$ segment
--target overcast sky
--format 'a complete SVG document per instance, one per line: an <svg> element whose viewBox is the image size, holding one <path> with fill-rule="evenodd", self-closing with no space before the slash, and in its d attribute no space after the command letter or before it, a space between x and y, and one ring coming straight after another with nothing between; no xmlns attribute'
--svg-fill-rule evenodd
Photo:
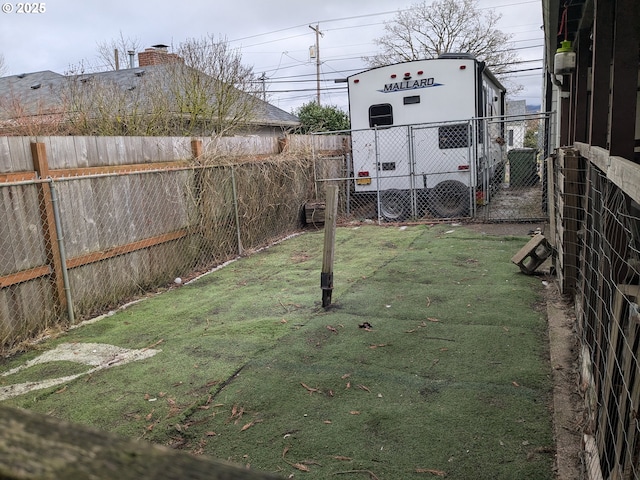
<svg viewBox="0 0 640 480"><path fill-rule="evenodd" d="M123 37L133 39L143 49L156 44L177 45L190 38L200 38L210 35L227 38L233 47L240 48L245 65L251 65L258 76L265 72L268 100L288 112L316 98L316 64L309 57L309 47L315 43L315 33L309 26L318 26L323 34L320 38L321 80L321 103L347 109L346 84L334 84L335 80L368 68L360 57L377 54L377 47L373 40L383 34L384 22L392 20L396 12L416 4L417 0L327 0L305 1L279 0L233 0L229 1L193 0L174 1L160 0L108 0L104 1L54 0L40 3L45 12L31 13L18 13L19 3L0 0L0 52L4 57L7 75L49 70L59 73L65 73L81 64L86 68L99 69L98 45ZM543 43L541 0L479 0L479 7L502 15L498 25L502 31L512 36L512 43L524 62L513 66L513 80L525 88L511 97L515 99L525 99L529 105L539 105L541 94Z"/></svg>

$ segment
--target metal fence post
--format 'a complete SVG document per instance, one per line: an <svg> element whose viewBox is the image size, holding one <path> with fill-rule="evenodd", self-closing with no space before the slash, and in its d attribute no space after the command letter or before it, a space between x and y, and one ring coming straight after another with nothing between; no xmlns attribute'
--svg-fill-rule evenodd
<svg viewBox="0 0 640 480"><path fill-rule="evenodd" d="M66 253L64 243L64 235L61 222L57 193L54 182L50 179L51 202L54 216L58 248L61 262L61 270L64 287L68 317L71 324L75 323L74 313L69 279L68 276Z"/></svg>
<svg viewBox="0 0 640 480"><path fill-rule="evenodd" d="M239 218L239 213L237 191L235 175L235 169L232 165L231 168L232 190L233 195L233 199L234 211L236 227L238 246L238 251L239 255L243 255L243 249L241 237L241 230Z"/></svg>

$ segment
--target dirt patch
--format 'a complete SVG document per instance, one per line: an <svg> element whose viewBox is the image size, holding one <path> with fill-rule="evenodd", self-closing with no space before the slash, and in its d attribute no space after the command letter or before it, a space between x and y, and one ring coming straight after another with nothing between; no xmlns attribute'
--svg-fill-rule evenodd
<svg viewBox="0 0 640 480"><path fill-rule="evenodd" d="M584 411L584 402L579 390L578 347L578 339L574 330L575 320L571 307L566 300L558 293L556 283L550 283L546 291L550 359L553 378L553 401L552 405L553 413L554 433L556 444L555 473L558 479L580 478L582 449L582 432L581 427Z"/></svg>
<svg viewBox="0 0 640 480"><path fill-rule="evenodd" d="M107 344L89 343L64 343L51 350L45 352L34 359L26 362L22 365L1 374L5 378L29 368L33 366L47 363L64 361L77 363L93 367L81 373L38 381L15 384L0 388L0 401L32 391L51 387L66 383L81 376L90 374L116 365L120 365L154 356L159 350L150 349L132 350Z"/></svg>

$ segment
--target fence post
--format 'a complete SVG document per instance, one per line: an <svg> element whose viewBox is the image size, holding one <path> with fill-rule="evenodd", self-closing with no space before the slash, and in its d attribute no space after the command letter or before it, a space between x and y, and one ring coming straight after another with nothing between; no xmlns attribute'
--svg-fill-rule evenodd
<svg viewBox="0 0 640 480"><path fill-rule="evenodd" d="M51 197L51 201L53 209L55 227L57 239L58 239L57 244L61 262L61 270L67 306L67 311L69 322L73 325L75 321L72 299L70 285L67 268L67 261L64 243L64 234L62 228L62 224L60 216L58 199L55 185L52 180L50 183Z"/></svg>
<svg viewBox="0 0 640 480"><path fill-rule="evenodd" d="M202 140L197 139L193 139L191 142L191 146L192 154L194 159L199 162L200 158L202 155Z"/></svg>
<svg viewBox="0 0 640 480"><path fill-rule="evenodd" d="M236 226L236 230L238 245L238 254L242 257L244 250L242 245L241 234L241 229L239 215L239 211L238 202L236 181L235 174L235 169L233 165L231 167L232 193L233 197L234 214Z"/></svg>
<svg viewBox="0 0 640 480"><path fill-rule="evenodd" d="M330 306L333 287L333 268L335 245L335 235L337 218L338 194L338 186L331 185L326 188L325 230L324 241L323 260L321 276L322 302L323 309Z"/></svg>
<svg viewBox="0 0 640 480"><path fill-rule="evenodd" d="M53 271L52 280L54 284L57 302L61 309L64 310L68 308L64 283L62 258L60 254L58 237L56 229L50 183L38 183L38 195L41 220L46 251L47 261ZM34 169L37 173L39 179L45 179L49 177L49 172L45 144L40 142L32 142L30 145Z"/></svg>

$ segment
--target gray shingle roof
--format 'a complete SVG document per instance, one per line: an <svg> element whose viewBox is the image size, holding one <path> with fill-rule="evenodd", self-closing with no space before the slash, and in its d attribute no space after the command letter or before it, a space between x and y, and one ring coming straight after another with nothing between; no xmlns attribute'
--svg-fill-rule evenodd
<svg viewBox="0 0 640 480"><path fill-rule="evenodd" d="M144 95L145 80L149 78L165 78L167 65L155 65L142 67L69 76L62 75L51 71L43 71L5 77L0 78L0 120L7 120L15 117L19 113L23 116L39 115L49 113L60 112L62 103L63 92L70 81L77 80L88 85L94 82L105 82L105 84L116 85L128 90L141 89L140 93ZM258 99L256 103L256 114L252 123L258 125L271 126L294 127L300 125L300 120L295 116L273 105ZM13 105L19 105L19 109L6 107L16 100Z"/></svg>

